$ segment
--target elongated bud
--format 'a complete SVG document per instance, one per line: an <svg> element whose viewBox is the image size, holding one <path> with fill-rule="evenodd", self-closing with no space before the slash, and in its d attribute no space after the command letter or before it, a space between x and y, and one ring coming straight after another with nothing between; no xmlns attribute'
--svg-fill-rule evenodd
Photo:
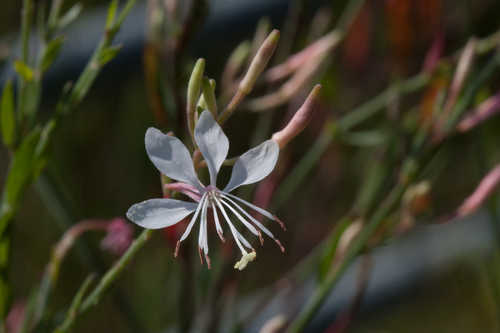
<svg viewBox="0 0 500 333"><path fill-rule="evenodd" d="M215 87L216 85L215 80L205 77L203 78L202 87L202 97L204 101L204 107L210 111L215 119L217 118L217 106L215 94Z"/></svg>
<svg viewBox="0 0 500 333"><path fill-rule="evenodd" d="M301 51L289 57L285 62L270 69L264 74L265 81L272 83L280 80L290 75L299 69L307 63L321 60L325 54L332 51L339 43L342 39L342 34L334 30L316 41Z"/></svg>
<svg viewBox="0 0 500 333"><path fill-rule="evenodd" d="M309 95L303 104L295 114L288 124L280 131L273 134L272 139L279 144L280 149L284 148L286 144L299 134L307 125L311 119L318 105L321 86L319 84L314 87Z"/></svg>
<svg viewBox="0 0 500 333"><path fill-rule="evenodd" d="M485 176L475 190L463 203L457 210L457 216L462 217L468 215L472 213L478 209L495 190L500 184L500 164L499 164Z"/></svg>
<svg viewBox="0 0 500 333"><path fill-rule="evenodd" d="M473 110L469 112L467 116L457 125L457 130L460 132L465 132L471 129L498 113L500 113L500 91L497 94L487 99L478 106Z"/></svg>
<svg viewBox="0 0 500 333"><path fill-rule="evenodd" d="M449 96L445 104L444 109L444 113L446 114L452 109L456 102L458 96L462 88L464 82L472 66L476 50L477 41L474 39L470 39L466 45L464 50L459 58L457 66L450 89Z"/></svg>
<svg viewBox="0 0 500 333"><path fill-rule="evenodd" d="M264 69L276 49L279 39L280 33L276 29L271 32L262 45L253 59L245 75L241 81L235 94L224 110L217 119L219 124L223 124L232 114L236 108L251 91L257 79Z"/></svg>
<svg viewBox="0 0 500 333"><path fill-rule="evenodd" d="M202 85L203 77L205 66L205 59L201 58L197 60L197 61L194 67L189 81L187 95L187 115L188 125L189 131L192 136L194 135L194 115L196 108L197 103L199 98Z"/></svg>
<svg viewBox="0 0 500 333"><path fill-rule="evenodd" d="M277 46L279 39L280 35L279 31L275 29L271 32L257 52L257 53L250 64L249 69L240 83L239 89L246 94L250 93L257 79L263 71L274 52Z"/></svg>

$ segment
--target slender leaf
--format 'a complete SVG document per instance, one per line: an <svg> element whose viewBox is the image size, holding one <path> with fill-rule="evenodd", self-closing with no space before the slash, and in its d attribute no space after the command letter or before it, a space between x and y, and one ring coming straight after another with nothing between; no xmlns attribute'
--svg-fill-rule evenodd
<svg viewBox="0 0 500 333"><path fill-rule="evenodd" d="M51 66L59 54L63 43L65 39L61 36L54 39L48 44L43 55L41 63L41 71L44 72Z"/></svg>
<svg viewBox="0 0 500 333"><path fill-rule="evenodd" d="M117 46L113 46L103 49L99 56L98 61L100 66L101 65L102 66L106 64L116 57L116 56L123 46L119 45Z"/></svg>
<svg viewBox="0 0 500 333"><path fill-rule="evenodd" d="M12 148L15 141L16 129L16 124L14 102L14 96L12 83L13 82L9 81L5 84L2 96L1 105L1 125L3 141L7 147Z"/></svg>
<svg viewBox="0 0 500 333"><path fill-rule="evenodd" d="M34 78L34 70L24 63L23 61L17 60L14 64L15 71L26 81L32 81Z"/></svg>
<svg viewBox="0 0 500 333"><path fill-rule="evenodd" d="M70 24L78 17L81 12L83 8L82 4L81 3L77 3L71 7L59 20L58 22L58 26L59 30L64 28Z"/></svg>
<svg viewBox="0 0 500 333"><path fill-rule="evenodd" d="M15 153L11 163L5 186L2 207L2 219L0 219L0 234L2 234L11 217L9 213L10 212L14 211L19 202L23 192L31 180L33 173L33 164L35 161L35 152L41 133L40 129L35 129L24 139L19 148Z"/></svg>
<svg viewBox="0 0 500 333"><path fill-rule="evenodd" d="M118 6L118 0L113 0L110 5L108 10L106 22L106 29L110 29L112 26L115 20L117 10Z"/></svg>

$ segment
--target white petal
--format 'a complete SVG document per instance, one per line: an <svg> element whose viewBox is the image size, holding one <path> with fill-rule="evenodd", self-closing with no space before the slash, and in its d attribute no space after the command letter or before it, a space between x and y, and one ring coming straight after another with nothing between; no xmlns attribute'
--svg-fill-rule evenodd
<svg viewBox="0 0 500 333"><path fill-rule="evenodd" d="M191 231L203 206L206 200L206 194L204 194L199 202L195 212L188 225L180 240L178 241L180 242L184 241L187 238Z"/></svg>
<svg viewBox="0 0 500 333"><path fill-rule="evenodd" d="M267 140L258 146L249 150L238 158L233 168L231 177L229 182L224 189L224 192L229 192L240 186L257 182L264 178L273 170L278 158L279 152L279 146L274 140Z"/></svg>
<svg viewBox="0 0 500 333"><path fill-rule="evenodd" d="M151 199L134 205L130 207L126 214L129 219L140 226L149 229L157 229L167 227L175 224L196 210L197 204L189 202L171 199Z"/></svg>
<svg viewBox="0 0 500 333"><path fill-rule="evenodd" d="M170 178L193 185L193 186L200 188L200 183L196 175L190 153L183 143L176 137L163 134L162 132L155 128L149 128L146 133L145 138L145 144L147 153L150 159L157 169Z"/></svg>
<svg viewBox="0 0 500 333"><path fill-rule="evenodd" d="M211 183L212 186L216 186L216 176L224 160L226 159L229 147L229 141L219 125L210 112L205 110L202 113L196 125L195 132L195 140L207 164L209 170Z"/></svg>

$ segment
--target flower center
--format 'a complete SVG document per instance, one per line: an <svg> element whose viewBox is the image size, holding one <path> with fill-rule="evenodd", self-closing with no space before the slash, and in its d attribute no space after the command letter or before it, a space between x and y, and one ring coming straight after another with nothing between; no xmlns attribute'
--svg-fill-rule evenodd
<svg viewBox="0 0 500 333"><path fill-rule="evenodd" d="M221 197L218 189L210 185L206 187L206 191L207 199L209 202L209 204L213 204L214 205L216 204L215 199L220 199Z"/></svg>

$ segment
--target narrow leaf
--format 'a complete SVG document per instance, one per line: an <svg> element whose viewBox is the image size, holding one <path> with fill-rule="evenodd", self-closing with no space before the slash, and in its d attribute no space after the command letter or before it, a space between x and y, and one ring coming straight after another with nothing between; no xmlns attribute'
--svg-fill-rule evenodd
<svg viewBox="0 0 500 333"><path fill-rule="evenodd" d="M98 62L101 66L106 64L116 57L116 56L121 49L122 45L117 46L113 46L103 49L98 58Z"/></svg>
<svg viewBox="0 0 500 333"><path fill-rule="evenodd" d="M7 147L12 148L15 140L16 123L14 105L14 97L12 83L13 82L9 81L5 84L2 96L1 105L1 125L3 141Z"/></svg>
<svg viewBox="0 0 500 333"><path fill-rule="evenodd" d="M35 129L24 139L19 148L15 153L10 167L5 185L4 200L4 204L9 207L2 207L5 209L15 209L15 206L19 204L23 192L31 180L33 171L32 164L34 161L35 150L40 137L40 129ZM0 233L2 232L5 226L0 224Z"/></svg>
<svg viewBox="0 0 500 333"><path fill-rule="evenodd" d="M61 36L54 39L48 44L44 52L41 63L41 68L42 72L45 72L53 63L59 54L62 45L65 39Z"/></svg>
<svg viewBox="0 0 500 333"><path fill-rule="evenodd" d="M34 71L27 65L23 62L19 60L14 61L14 67L16 72L26 81L32 81L34 77Z"/></svg>
<svg viewBox="0 0 500 333"><path fill-rule="evenodd" d="M113 0L110 5L108 10L106 22L106 29L110 29L112 26L115 20L117 10L118 6L118 0Z"/></svg>
<svg viewBox="0 0 500 333"><path fill-rule="evenodd" d="M79 15L83 8L83 6L79 3L74 4L59 20L58 25L59 30L64 28L73 22Z"/></svg>

